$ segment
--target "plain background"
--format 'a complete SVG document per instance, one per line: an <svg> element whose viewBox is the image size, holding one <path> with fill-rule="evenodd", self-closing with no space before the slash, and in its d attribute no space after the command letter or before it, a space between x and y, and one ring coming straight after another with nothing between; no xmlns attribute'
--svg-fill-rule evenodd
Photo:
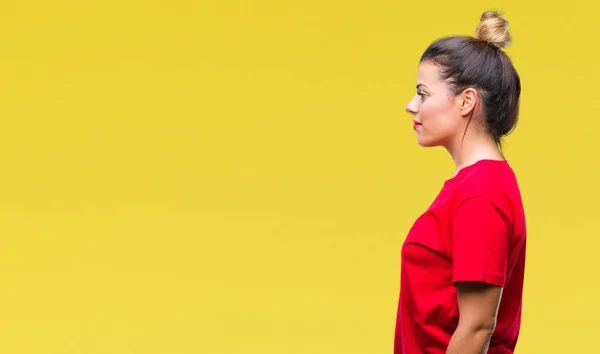
<svg viewBox="0 0 600 354"><path fill-rule="evenodd" d="M475 0L447 2L273 0L109 1L5 1L0 8L0 167L0 354L184 354L246 354L391 353L399 283L399 251L408 229L453 173L453 163L444 150L418 147L405 105L413 94L419 57L431 40L451 34L473 35L483 10L500 9L510 21L514 44L507 50L520 74L523 86L520 124L506 141L505 152L520 181L528 218L529 236L524 316L518 354L579 353L597 348L598 320L598 245L599 154L597 4L577 0L559 3Z"/></svg>

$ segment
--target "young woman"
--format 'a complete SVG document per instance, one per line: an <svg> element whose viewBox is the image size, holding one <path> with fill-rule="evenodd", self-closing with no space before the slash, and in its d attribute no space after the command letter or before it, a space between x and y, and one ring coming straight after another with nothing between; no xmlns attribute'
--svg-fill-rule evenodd
<svg viewBox="0 0 600 354"><path fill-rule="evenodd" d="M458 36L440 39L431 44L421 57L417 75L416 93L405 109L412 115L418 144L425 147L443 146L457 165L455 174L445 182L439 194L432 204L415 222L408 234L401 251L401 283L394 346L395 354L505 354L514 352L520 327L525 264L526 229L524 212L516 177L501 151L501 139L513 129L517 121L520 92L520 77L502 48L510 44L507 21L496 12L484 12L476 32L478 37Z"/></svg>

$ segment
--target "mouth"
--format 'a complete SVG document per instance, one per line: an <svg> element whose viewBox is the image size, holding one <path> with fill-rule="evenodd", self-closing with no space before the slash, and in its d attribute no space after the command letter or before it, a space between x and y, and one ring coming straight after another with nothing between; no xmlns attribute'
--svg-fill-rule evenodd
<svg viewBox="0 0 600 354"><path fill-rule="evenodd" d="M413 120L413 129L415 129L416 130L419 126L423 126L421 125L423 124L415 120Z"/></svg>

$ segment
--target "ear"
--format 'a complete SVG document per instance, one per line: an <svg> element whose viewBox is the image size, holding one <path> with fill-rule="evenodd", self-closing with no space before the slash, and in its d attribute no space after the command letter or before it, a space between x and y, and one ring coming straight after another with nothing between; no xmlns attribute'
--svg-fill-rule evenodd
<svg viewBox="0 0 600 354"><path fill-rule="evenodd" d="M460 95L459 99L459 103L460 107L459 107L462 116L467 116L471 114L474 110L479 99L478 93L475 89L471 88L466 88Z"/></svg>

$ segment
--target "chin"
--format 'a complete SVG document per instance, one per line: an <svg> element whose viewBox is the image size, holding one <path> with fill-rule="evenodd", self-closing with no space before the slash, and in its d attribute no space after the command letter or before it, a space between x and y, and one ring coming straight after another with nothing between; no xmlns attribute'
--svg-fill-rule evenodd
<svg viewBox="0 0 600 354"><path fill-rule="evenodd" d="M434 141L423 139L417 138L417 143L422 147L427 147L425 148L431 147L435 147L440 145L438 144Z"/></svg>

